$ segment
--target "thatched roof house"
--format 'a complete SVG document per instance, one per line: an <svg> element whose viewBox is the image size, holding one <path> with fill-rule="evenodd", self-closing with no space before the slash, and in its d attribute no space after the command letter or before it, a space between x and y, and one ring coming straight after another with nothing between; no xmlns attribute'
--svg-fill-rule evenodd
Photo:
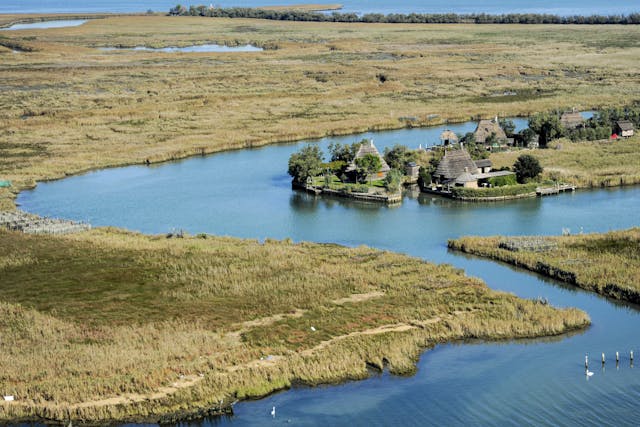
<svg viewBox="0 0 640 427"><path fill-rule="evenodd" d="M619 136L624 137L629 137L634 135L634 125L631 121L627 120L620 120L616 122L616 132Z"/></svg>
<svg viewBox="0 0 640 427"><path fill-rule="evenodd" d="M560 121L562 126L566 129L575 129L583 125L585 121L581 114L575 110L571 112L566 112L561 115Z"/></svg>
<svg viewBox="0 0 640 427"><path fill-rule="evenodd" d="M438 182L443 183L454 180L464 173L464 172L475 173L477 169L476 165L467 151L463 149L457 150L450 150L446 152L444 156L440 161L434 173L434 177Z"/></svg>
<svg viewBox="0 0 640 427"><path fill-rule="evenodd" d="M474 162L468 152L464 149L447 151L439 163L433 175L434 182L446 186L459 186L477 188L479 180L483 180L499 176L511 175L514 172L508 171L504 171L490 172L493 163L488 159L481 159Z"/></svg>
<svg viewBox="0 0 640 427"><path fill-rule="evenodd" d="M379 171L374 176L369 178L378 179L383 179L391 169L385 160L380 154L373 142L373 140L369 140L363 142L360 146L357 152L354 157L354 159L349 165L346 170L346 173L353 173L357 171L357 166L355 160L363 157L369 154L376 156L380 159L381 163L381 167Z"/></svg>
<svg viewBox="0 0 640 427"><path fill-rule="evenodd" d="M506 133L504 131L500 126L497 117L493 120L480 120L474 133L475 141L482 144L486 143L487 139L494 133L496 138L499 141L506 141L507 139Z"/></svg>
<svg viewBox="0 0 640 427"><path fill-rule="evenodd" d="M458 143L458 136L453 131L446 129L448 130L443 131L441 135L440 136L440 140L442 141L443 145L449 145Z"/></svg>

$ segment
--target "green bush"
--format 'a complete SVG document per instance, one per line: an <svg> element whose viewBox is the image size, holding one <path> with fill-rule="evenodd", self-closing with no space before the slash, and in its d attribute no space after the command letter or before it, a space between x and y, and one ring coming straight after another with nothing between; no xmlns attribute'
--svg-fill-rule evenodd
<svg viewBox="0 0 640 427"><path fill-rule="evenodd" d="M400 171L396 169L392 169L387 175L384 180L384 185L387 191L393 193L399 192L404 178L404 174Z"/></svg>
<svg viewBox="0 0 640 427"><path fill-rule="evenodd" d="M515 175L508 175L506 176L500 176L491 178L488 180L489 184L493 187L500 187L505 186L516 185L517 181Z"/></svg>
<svg viewBox="0 0 640 427"><path fill-rule="evenodd" d="M516 175L516 178L519 183L525 183L529 180L535 178L543 172L543 169L539 162L537 158L528 154L524 154L519 156L514 164L513 169Z"/></svg>
<svg viewBox="0 0 640 427"><path fill-rule="evenodd" d="M350 187L349 186L349 190L353 193L368 193L369 191L369 186L365 184L357 184Z"/></svg>
<svg viewBox="0 0 640 427"><path fill-rule="evenodd" d="M509 196L515 196L535 192L537 185L536 183L527 183L529 184L516 185L512 185L490 188L470 188L458 187L452 188L452 195L457 198L485 198Z"/></svg>

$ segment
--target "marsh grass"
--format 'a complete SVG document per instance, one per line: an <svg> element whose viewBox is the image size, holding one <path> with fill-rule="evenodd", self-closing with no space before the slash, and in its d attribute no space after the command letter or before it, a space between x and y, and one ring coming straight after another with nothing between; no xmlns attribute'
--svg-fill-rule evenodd
<svg viewBox="0 0 640 427"><path fill-rule="evenodd" d="M34 185L37 180L58 178L96 168L164 160L285 141L406 126L401 117L417 117L412 126L467 120L473 117L516 116L549 109L627 104L640 97L635 75L640 49L630 39L638 39L638 26L574 26L349 24L151 16L126 16L92 20L79 27L3 32L2 43L30 51L14 55L8 48L0 51L2 82L0 93L0 159L11 159L0 164L0 179L11 179L18 190ZM184 46L208 43L235 45L251 43L267 50L254 53L169 53L132 51L104 52L96 48L111 46ZM11 204L13 193L1 193L3 205ZM516 97L492 97L507 90L519 93Z"/></svg>
<svg viewBox="0 0 640 427"><path fill-rule="evenodd" d="M557 335L589 324L587 314L574 309L557 309L490 290L481 282L448 265L438 266L402 255L361 247L352 249L331 245L271 241L261 242L218 237L171 239L159 236L146 236L110 229L99 229L70 236L32 236L0 230L0 339L4 345L0 357L0 393L16 395L15 403L0 402L0 420L27 418L68 419L91 421L157 419L162 415L223 406L238 398L257 397L301 381L312 385L367 377L367 364L380 367L387 362L392 373L412 374L418 354L425 348L444 341L467 338L500 339Z"/></svg>
<svg viewBox="0 0 640 427"><path fill-rule="evenodd" d="M640 304L640 228L633 228L628 230L597 234L576 235L543 238L550 244L542 251L524 250L514 251L501 248L500 243L505 241L505 237L465 237L449 241L449 247L465 252L503 261L535 271L603 295Z"/></svg>
<svg viewBox="0 0 640 427"><path fill-rule="evenodd" d="M616 141L572 142L564 139L553 143L554 148L534 150L527 150L527 153L537 157L544 168L543 179L572 183L582 188L605 187L640 184L640 137L636 136L629 139ZM491 159L496 167L513 166L521 151L491 154Z"/></svg>

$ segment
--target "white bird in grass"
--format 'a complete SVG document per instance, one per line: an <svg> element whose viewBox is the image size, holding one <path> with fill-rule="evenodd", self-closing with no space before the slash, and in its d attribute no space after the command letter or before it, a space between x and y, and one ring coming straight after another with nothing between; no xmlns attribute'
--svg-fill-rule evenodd
<svg viewBox="0 0 640 427"><path fill-rule="evenodd" d="M271 412L271 414L274 418L276 414L276 409L274 405Z"/></svg>

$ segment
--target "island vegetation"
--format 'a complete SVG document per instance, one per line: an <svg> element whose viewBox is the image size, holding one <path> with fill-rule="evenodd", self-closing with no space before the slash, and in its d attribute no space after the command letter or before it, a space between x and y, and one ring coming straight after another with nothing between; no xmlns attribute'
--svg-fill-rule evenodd
<svg viewBox="0 0 640 427"><path fill-rule="evenodd" d="M640 272L640 228L633 228L628 230L589 234L570 234L570 229L565 236L481 237L465 237L449 241L450 248L464 252L506 262L612 298L628 301L636 304L640 303L640 283L638 279Z"/></svg>
<svg viewBox="0 0 640 427"><path fill-rule="evenodd" d="M548 183L569 183L580 188L591 188L623 186L640 184L640 157L638 153L640 146L640 140L637 136L626 140L612 141L608 139L600 141L584 142L575 142L565 139L560 139L552 142L550 149L527 150L528 154L538 159L543 171L540 176L540 181ZM495 167L499 168L512 166L521 152L517 151L506 151L492 154L491 159Z"/></svg>
<svg viewBox="0 0 640 427"><path fill-rule="evenodd" d="M395 374L412 374L420 351L441 342L471 338L495 340L556 335L587 326L590 318L580 310L558 308L495 291L451 266L431 264L408 256L367 248L267 240L263 242L208 236L148 236L112 229L98 229L68 236L36 236L0 230L0 339L2 343L0 393L13 396L15 401L0 401L0 422L31 419L62 422L167 421L193 414L220 413L238 399L259 397L297 383L312 385L368 377L368 367L387 368Z"/></svg>
<svg viewBox="0 0 640 427"><path fill-rule="evenodd" d="M401 201L401 191L403 184L415 184L418 179L419 167L415 162L419 156L418 151L409 149L405 146L398 144L390 149L386 148L382 157L371 140L365 140L351 144L333 143L329 145L330 161L324 163L324 156L318 146L313 144L304 146L300 151L292 154L289 160L288 173L292 176L294 188L301 188L308 191L377 202L394 203Z"/></svg>

